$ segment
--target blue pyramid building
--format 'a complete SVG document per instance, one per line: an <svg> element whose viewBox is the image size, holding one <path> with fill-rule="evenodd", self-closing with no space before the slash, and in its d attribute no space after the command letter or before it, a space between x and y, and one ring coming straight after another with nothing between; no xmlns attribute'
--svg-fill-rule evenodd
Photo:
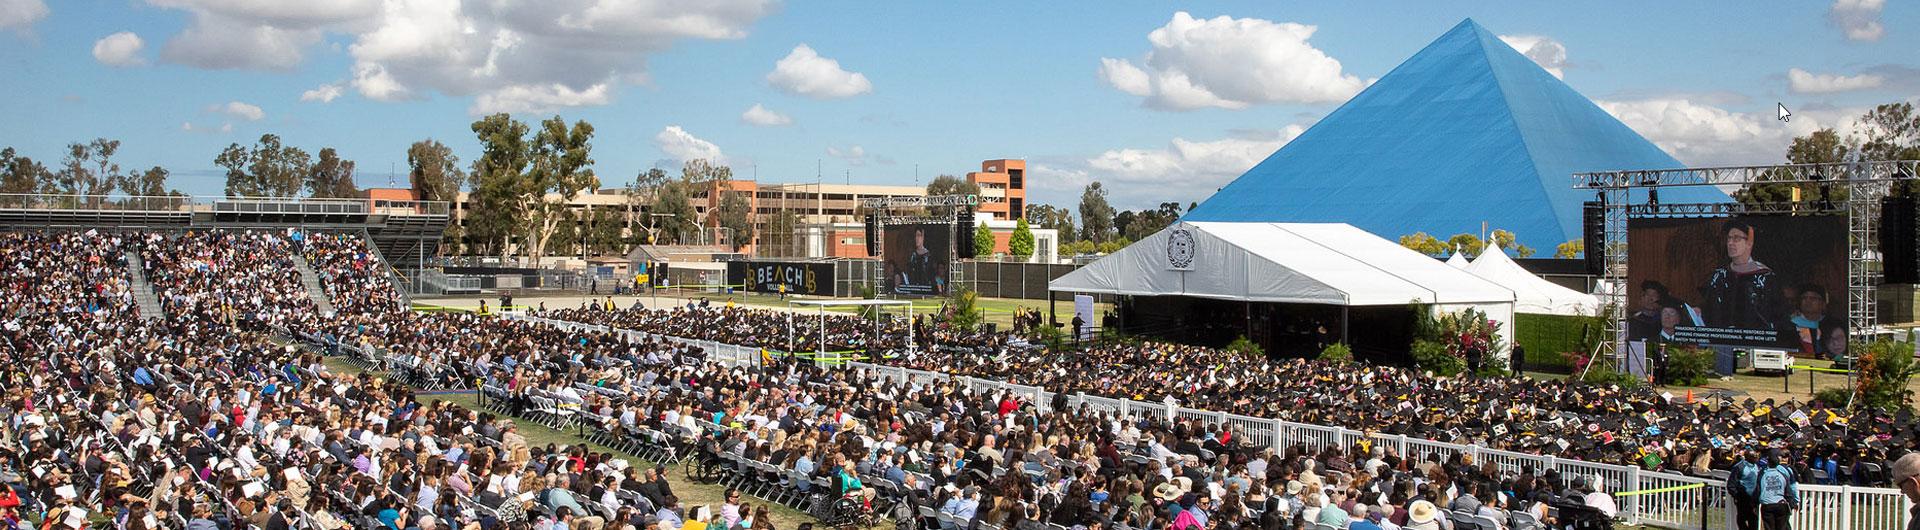
<svg viewBox="0 0 1920 530"><path fill-rule="evenodd" d="M1581 206L1597 194L1573 188L1573 172L1685 167L1678 161L1470 19L1463 21L1190 212L1184 220L1239 222L1346 222L1388 239L1421 231L1442 239L1457 233L1480 233L1482 224L1514 232L1520 242L1542 250L1581 236ZM1730 198L1714 188L1663 189L1662 202L1726 202Z"/></svg>

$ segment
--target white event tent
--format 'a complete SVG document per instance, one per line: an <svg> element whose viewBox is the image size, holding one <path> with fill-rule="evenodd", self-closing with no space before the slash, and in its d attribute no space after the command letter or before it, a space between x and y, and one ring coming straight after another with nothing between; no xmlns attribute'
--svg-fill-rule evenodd
<svg viewBox="0 0 1920 530"><path fill-rule="evenodd" d="M1559 315L1589 315L1598 309L1599 302L1596 296L1564 287L1539 277L1521 267L1496 245L1490 245L1463 270L1513 291L1516 297L1515 308L1516 313Z"/></svg>
<svg viewBox="0 0 1920 530"><path fill-rule="evenodd" d="M1511 345L1515 294L1511 290L1344 223L1186 222L1181 222L1050 282L1051 291L1140 296L1180 296L1262 303L1324 304L1344 307L1431 304L1436 312L1453 312L1469 308L1485 312L1487 317L1500 323L1499 335Z"/></svg>

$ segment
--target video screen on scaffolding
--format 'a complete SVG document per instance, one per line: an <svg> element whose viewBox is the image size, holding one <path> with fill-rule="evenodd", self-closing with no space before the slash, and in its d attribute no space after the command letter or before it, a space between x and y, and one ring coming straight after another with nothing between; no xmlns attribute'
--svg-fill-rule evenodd
<svg viewBox="0 0 1920 530"><path fill-rule="evenodd" d="M1781 349L1803 356L1829 357L1846 353L1847 344L1847 228L1845 216L1776 214L1691 218L1635 218L1628 221L1628 337L1630 341Z"/></svg>
<svg viewBox="0 0 1920 530"><path fill-rule="evenodd" d="M890 293L908 295L943 295L947 293L953 224L948 223L916 223L885 226L883 255L887 289Z"/></svg>

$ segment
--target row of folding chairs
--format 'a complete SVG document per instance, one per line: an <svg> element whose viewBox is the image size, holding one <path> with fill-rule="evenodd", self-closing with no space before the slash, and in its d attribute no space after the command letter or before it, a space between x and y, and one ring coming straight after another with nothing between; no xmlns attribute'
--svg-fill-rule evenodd
<svg viewBox="0 0 1920 530"><path fill-rule="evenodd" d="M560 402L554 398L530 393L525 398L532 404L525 412L530 420L558 430L564 430L570 427L575 420L576 409L563 408Z"/></svg>
<svg viewBox="0 0 1920 530"><path fill-rule="evenodd" d="M1448 518L1453 522L1454 530L1502 530L1503 526L1490 517L1461 511L1448 511ZM1523 511L1509 513L1512 520L1511 530L1531 530L1539 527L1539 523Z"/></svg>

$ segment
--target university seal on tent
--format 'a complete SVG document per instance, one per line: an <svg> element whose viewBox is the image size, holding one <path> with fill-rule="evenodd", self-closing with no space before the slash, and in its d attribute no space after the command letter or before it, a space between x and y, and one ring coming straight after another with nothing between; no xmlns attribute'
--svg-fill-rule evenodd
<svg viewBox="0 0 1920 530"><path fill-rule="evenodd" d="M1178 227L1170 231L1167 244L1167 255L1170 268L1177 270L1187 270L1191 268L1195 254L1195 241L1191 230L1183 227Z"/></svg>

